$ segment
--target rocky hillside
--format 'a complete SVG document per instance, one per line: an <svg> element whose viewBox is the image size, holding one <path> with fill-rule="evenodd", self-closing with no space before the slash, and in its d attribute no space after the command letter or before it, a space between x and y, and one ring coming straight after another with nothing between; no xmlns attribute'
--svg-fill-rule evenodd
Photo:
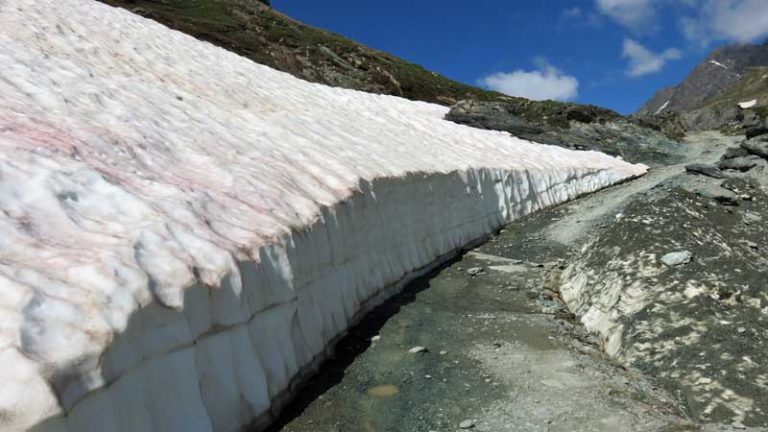
<svg viewBox="0 0 768 432"><path fill-rule="evenodd" d="M761 126L765 126L766 116L768 112L768 67L754 67L747 71L743 77L733 85L716 95L706 100L691 110L683 114L681 120L688 130L721 129L738 133L743 130Z"/></svg>
<svg viewBox="0 0 768 432"><path fill-rule="evenodd" d="M466 100L455 104L446 116L447 120L478 128L505 131L517 136L537 142L556 145L579 150L596 150L635 162L640 162L653 166L674 162L679 156L681 149L677 141L681 137L682 129L674 127L673 122L653 117L646 119L627 117L613 111L595 106L552 101L537 102L521 98L502 97L491 100Z"/></svg>
<svg viewBox="0 0 768 432"><path fill-rule="evenodd" d="M676 86L662 89L637 112L638 115L651 115L671 112L676 113L685 113L701 107L709 99L718 96L748 75L750 68L757 66L768 66L768 41L761 45L739 45L727 46L716 50L701 64L695 68L683 82Z"/></svg>
<svg viewBox="0 0 768 432"><path fill-rule="evenodd" d="M309 81L339 87L399 96L410 99L450 105L461 99L494 97L498 94L457 82L386 53L366 47L335 34L305 25L286 16L268 6L269 0L101 0L108 4L125 8L139 14L156 20L168 26L237 53L260 63Z"/></svg>

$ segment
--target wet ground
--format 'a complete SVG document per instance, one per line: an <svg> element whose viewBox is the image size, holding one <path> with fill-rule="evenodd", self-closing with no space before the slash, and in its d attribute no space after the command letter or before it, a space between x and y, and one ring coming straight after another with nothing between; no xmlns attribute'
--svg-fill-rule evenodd
<svg viewBox="0 0 768 432"><path fill-rule="evenodd" d="M513 244L530 243L521 233L528 231L522 223L516 229L506 231L441 270L410 285L404 293L374 312L373 321L354 331L338 349L336 364L329 365L307 390L318 399L301 401L289 408L281 426L283 431L454 431L465 421L479 431L501 431L646 430L687 423L676 415L676 400L640 377L618 368L601 355L595 340L580 331L554 293L546 289L559 264L545 260L558 249L512 248ZM527 225L543 222L532 218ZM416 347L425 347L423 352L414 352ZM555 216L556 211L538 219ZM542 259L530 262L532 255Z"/></svg>
<svg viewBox="0 0 768 432"><path fill-rule="evenodd" d="M337 346L337 353L280 418L271 431L312 432L415 432L471 430L484 431L666 431L701 430L687 418L686 396L632 369L626 369L605 356L599 339L583 330L559 297L560 274L567 262L587 241L621 219L616 217L636 194L646 192L680 174L683 164L654 169L646 177L538 214L508 226L483 245L408 286L402 293L377 309ZM705 135L692 144L690 158L696 160L715 160L730 141L716 135Z"/></svg>

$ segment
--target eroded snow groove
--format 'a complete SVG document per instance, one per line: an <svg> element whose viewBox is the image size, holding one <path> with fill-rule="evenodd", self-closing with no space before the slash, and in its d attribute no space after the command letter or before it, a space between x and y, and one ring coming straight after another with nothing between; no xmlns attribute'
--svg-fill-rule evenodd
<svg viewBox="0 0 768 432"><path fill-rule="evenodd" d="M446 108L305 83L116 8L85 0L0 0L0 430L81 431L231 431L269 421L270 406L282 404L302 375L310 372L332 343L361 314L422 269L509 220L643 173L644 167L630 165L601 154L531 144L500 133L476 130L442 121Z"/></svg>

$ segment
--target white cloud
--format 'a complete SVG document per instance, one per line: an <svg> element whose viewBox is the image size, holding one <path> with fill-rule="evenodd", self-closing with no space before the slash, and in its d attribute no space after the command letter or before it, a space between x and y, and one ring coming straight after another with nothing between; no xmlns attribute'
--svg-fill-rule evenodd
<svg viewBox="0 0 768 432"><path fill-rule="evenodd" d="M502 72L489 75L480 80L481 85L493 90L512 96L517 96L535 100L559 100L563 101L575 99L578 95L579 82L575 77L567 75L543 59L536 59L537 70L532 71L518 70L506 73Z"/></svg>
<svg viewBox="0 0 768 432"><path fill-rule="evenodd" d="M680 59L683 55L678 49L672 48L666 50L660 53L654 53L636 41L628 38L624 40L622 57L628 59L629 65L626 73L630 76L637 77L661 71L668 61Z"/></svg>
<svg viewBox="0 0 768 432"><path fill-rule="evenodd" d="M596 8L603 14L622 25L636 31L644 31L654 27L654 20L656 16L656 12L653 0L595 0Z"/></svg>
<svg viewBox="0 0 768 432"><path fill-rule="evenodd" d="M684 33L688 39L699 42L705 45L714 40L726 40L746 43L768 35L768 1L764 0L701 0L694 4L698 12L696 16L683 18L682 23Z"/></svg>

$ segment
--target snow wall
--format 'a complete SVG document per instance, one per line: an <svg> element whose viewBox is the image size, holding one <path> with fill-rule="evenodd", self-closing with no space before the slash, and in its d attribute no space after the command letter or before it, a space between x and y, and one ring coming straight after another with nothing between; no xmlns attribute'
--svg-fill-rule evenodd
<svg viewBox="0 0 768 432"><path fill-rule="evenodd" d="M335 340L364 313L425 269L506 223L537 210L645 173L645 169L595 152L577 152L518 140L504 133L477 130L443 121L444 107L306 83L126 12L89 0L0 0L0 384L0 431L231 431L262 428L330 351Z"/></svg>

